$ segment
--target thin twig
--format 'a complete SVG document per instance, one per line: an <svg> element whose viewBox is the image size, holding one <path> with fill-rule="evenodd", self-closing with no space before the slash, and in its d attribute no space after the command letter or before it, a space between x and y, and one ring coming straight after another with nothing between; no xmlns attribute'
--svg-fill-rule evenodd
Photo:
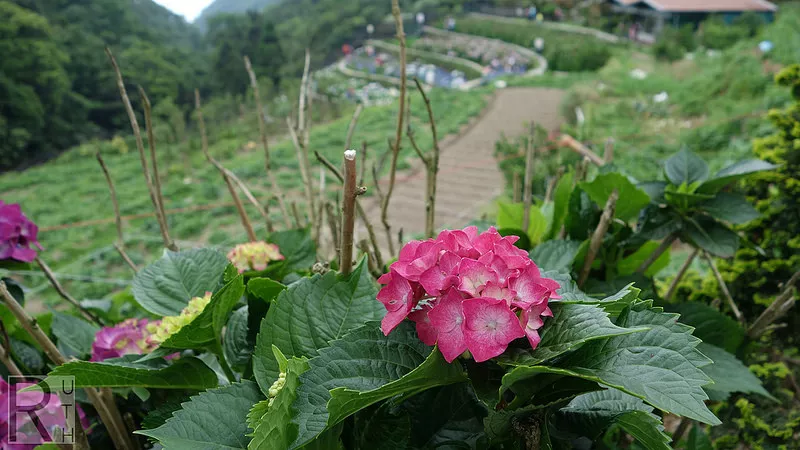
<svg viewBox="0 0 800 450"><path fill-rule="evenodd" d="M565 134L562 134L558 142L559 145L566 146L572 149L576 152L584 156L589 158L591 162L598 166L604 166L604 160L592 151L587 147L570 136Z"/></svg>
<svg viewBox="0 0 800 450"><path fill-rule="evenodd" d="M619 193L617 189L614 189L608 199L604 207L599 223L592 236L589 247L578 281L578 287L582 287L588 278L593 263L602 244L605 235L613 219L616 203L619 198Z"/></svg>
<svg viewBox="0 0 800 450"><path fill-rule="evenodd" d="M17 376L23 376L23 374L11 357L11 350L10 339L4 324L0 319L0 333L2 331L3 343L0 347L0 359L8 370L10 375Z"/></svg>
<svg viewBox="0 0 800 450"><path fill-rule="evenodd" d="M263 109L260 96L257 79L248 57L244 55L244 64L249 76L256 104L259 127L260 137L265 156L265 170L269 179L274 195L278 202L286 227L291 228L289 213L284 200L284 196L281 191L276 178L271 169L271 165L265 120L263 114Z"/></svg>
<svg viewBox="0 0 800 450"><path fill-rule="evenodd" d="M755 321L748 330L748 335L753 339L758 339L768 328L773 322L785 314L796 303L797 299L793 292L800 279L800 270L797 270L784 286L783 290L780 294L760 316Z"/></svg>
<svg viewBox="0 0 800 450"><path fill-rule="evenodd" d="M9 292L4 282L0 281L0 296L12 314L33 340L37 342L50 361L57 365L64 365L67 360L45 333L41 329L36 320L29 315ZM128 434L124 432L124 427L119 428L119 424L114 422L114 418L110 411L111 405L105 403L94 388L85 388L91 402L101 416L116 447L125 450L134 448ZM80 421L76 421L75 433L76 447L80 449L89 449L88 441ZM117 409L114 403L112 408Z"/></svg>
<svg viewBox="0 0 800 450"><path fill-rule="evenodd" d="M291 201L293 202L290 202L290 206L293 217L295 223L295 227L300 228L304 227L303 221L299 212L297 208L297 204L295 201Z"/></svg>
<svg viewBox="0 0 800 450"><path fill-rule="evenodd" d="M726 284L716 266L709 252L703 251L703 256L710 266L725 300L738 321L743 324L745 323L745 319L743 315L736 304L729 291Z"/></svg>
<svg viewBox="0 0 800 450"><path fill-rule="evenodd" d="M686 417L683 417L675 431L672 435L672 440L670 446L674 448L678 446L677 445L682 438L686 431L692 424L693 420Z"/></svg>
<svg viewBox="0 0 800 450"><path fill-rule="evenodd" d="M257 238L247 213L235 188L231 179L232 172L230 172L211 156L209 150L200 96L199 91L195 89L195 107L199 126L201 134L201 144L204 155L209 163L211 164L220 172L232 198L235 206L240 217L241 223L247 234L250 242L256 242ZM260 207L259 202L255 202L258 207Z"/></svg>
<svg viewBox="0 0 800 450"><path fill-rule="evenodd" d="M117 242L113 245L117 250L123 259L131 268L134 272L138 272L138 268L128 255L124 249L124 240L120 210L114 185L108 169L99 151L96 154L96 158L101 167L107 182L109 189L114 210L117 233Z"/></svg>
<svg viewBox="0 0 800 450"><path fill-rule="evenodd" d="M328 224L332 238L332 242L336 259L339 260L340 258L340 237L339 226L338 226L340 218L335 209L334 205L330 202L326 202L325 205Z"/></svg>
<svg viewBox="0 0 800 450"><path fill-rule="evenodd" d="M699 252L699 251L696 247L688 257L679 270L675 277L672 281L664 298L666 301L670 301L677 290L678 285L686 273Z"/></svg>
<svg viewBox="0 0 800 450"><path fill-rule="evenodd" d="M292 142L293 142L298 163L300 170L303 187L305 192L307 207L309 210L309 216L312 227L312 234L315 227L315 215L311 180L311 176L304 161L304 149L305 145L299 140L298 133L302 129L299 124L296 129L290 117L287 117L286 120ZM297 216L296 211L292 211L295 216ZM296 206L291 207L296 209Z"/></svg>
<svg viewBox="0 0 800 450"><path fill-rule="evenodd" d="M166 225L166 218L163 195L161 188L161 183L156 154L155 140L152 119L152 110L150 101L142 87L138 86L139 93L144 107L144 113L147 137L148 137L148 144L150 155L152 171L151 177L153 181L153 185L158 203L158 207L162 218Z"/></svg>
<svg viewBox="0 0 800 450"><path fill-rule="evenodd" d="M664 238L657 248L649 255L647 259L640 264L636 271L637 273L644 274L648 269L663 253L669 249L672 244L678 237L677 233L673 233Z"/></svg>
<svg viewBox="0 0 800 450"><path fill-rule="evenodd" d="M356 197L356 209L359 216L367 230L376 260L379 267L383 267L382 255L374 228L367 215L360 201ZM344 183L344 176L330 161L318 152L314 151L315 155L318 161L326 167L338 179L340 183ZM380 192L376 182L376 191Z"/></svg>
<svg viewBox="0 0 800 450"><path fill-rule="evenodd" d="M560 179L564 175L565 171L564 167L559 167L554 177L552 177L548 184L546 192L544 202L548 203L553 201L553 197L555 193L555 189Z"/></svg>
<svg viewBox="0 0 800 450"><path fill-rule="evenodd" d="M377 278L381 276L382 274L375 263L374 258L370 251L369 242L365 239L361 239L363 240L359 241L358 248L366 255L368 264L368 269L373 276Z"/></svg>
<svg viewBox="0 0 800 450"><path fill-rule="evenodd" d="M143 141L137 119L126 90L121 72L113 55L107 46L105 50L110 60L117 79L117 85L133 131L146 183L156 214L165 247L173 251L178 251L177 247L174 242L170 237L166 220L166 217L162 216L158 198L153 183L145 154Z"/></svg>
<svg viewBox="0 0 800 450"><path fill-rule="evenodd" d="M95 315L84 307L66 291L57 279L49 267L38 255L35 260L40 267L51 284L55 288L59 295L79 310L85 318L101 326L105 324Z"/></svg>
<svg viewBox="0 0 800 450"><path fill-rule="evenodd" d="M356 128L358 121L363 110L363 103L358 103L352 117L348 127L345 144L345 150L350 149L353 135Z"/></svg>
<svg viewBox="0 0 800 450"><path fill-rule="evenodd" d="M523 191L523 201L524 209L522 221L522 230L526 232L528 231L530 224L530 215L532 200L532 189L534 170L534 160L535 148L534 144L535 134L535 124L531 122L530 129L530 135L526 142L526 160L524 180Z"/></svg>
<svg viewBox="0 0 800 450"><path fill-rule="evenodd" d="M605 143L603 158L604 164L608 164L612 162L614 154L614 148L615 142L613 138L608 138Z"/></svg>
<svg viewBox="0 0 800 450"><path fill-rule="evenodd" d="M405 109L406 87L406 43L402 17L399 5L399 0L392 0L392 15L394 18L400 49L399 55L400 73L400 87L399 104L395 139L394 144L391 148L392 154L389 183L381 206L381 220L386 231L388 248L390 253L394 255L394 246L391 234L391 227L388 220L388 209L396 178L397 163L400 151L403 129L403 125Z"/></svg>
<svg viewBox="0 0 800 450"><path fill-rule="evenodd" d="M364 186L364 182L367 164L367 152L368 146L366 140L362 141L361 165L358 185Z"/></svg>
<svg viewBox="0 0 800 450"><path fill-rule="evenodd" d="M357 174L356 161L356 150L348 150L344 152L344 181L342 209L343 213L342 224L342 228L340 266L340 272L345 275L349 274L352 270L353 246L353 237L355 221L356 181Z"/></svg>
<svg viewBox="0 0 800 450"><path fill-rule="evenodd" d="M521 175L517 172L513 172L512 193L512 201L515 203L521 203Z"/></svg>
<svg viewBox="0 0 800 450"><path fill-rule="evenodd" d="M588 168L591 161L589 157L585 157L577 163L576 167L576 171L575 178L573 182L573 186L581 182L585 181L586 177L588 173Z"/></svg>
<svg viewBox="0 0 800 450"><path fill-rule="evenodd" d="M428 170L427 176L426 193L426 233L427 237L432 238L435 232L435 207L437 187L437 178L439 169L440 149L434 114L432 110L431 103L422 86L417 78L414 78L415 84L422 97L426 107L433 141L433 146L431 154L427 157L427 161L426 165Z"/></svg>
<svg viewBox="0 0 800 450"><path fill-rule="evenodd" d="M305 52L304 68L301 80L298 105L298 130L303 131L306 125L305 120L306 98L310 67L310 49L306 47Z"/></svg>

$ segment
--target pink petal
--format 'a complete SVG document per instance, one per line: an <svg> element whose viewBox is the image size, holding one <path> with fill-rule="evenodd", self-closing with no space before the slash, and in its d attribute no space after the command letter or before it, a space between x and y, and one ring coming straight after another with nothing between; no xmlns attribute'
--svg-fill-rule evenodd
<svg viewBox="0 0 800 450"><path fill-rule="evenodd" d="M454 275L462 258L452 252L447 251L441 255L438 265L435 265L421 274L419 280L426 293L431 296L438 296L445 291L458 282L458 278Z"/></svg>
<svg viewBox="0 0 800 450"><path fill-rule="evenodd" d="M464 315L462 311L462 305L463 299L456 289L450 289L447 294L440 298L438 302L428 314L432 325L438 330L438 338L437 343L438 347L447 362L451 362L467 349L462 329L462 325L464 321Z"/></svg>
<svg viewBox="0 0 800 450"><path fill-rule="evenodd" d="M498 277L495 271L488 267L484 264L475 260L464 258L459 265L459 278L460 276L459 290L475 297L479 296L482 289L489 281L496 283L498 282Z"/></svg>
<svg viewBox="0 0 800 450"><path fill-rule="evenodd" d="M377 299L383 303L387 310L387 315L383 318L381 328L386 336L407 316L414 306L414 290L410 282L403 277L393 274L390 282L379 291Z"/></svg>
<svg viewBox="0 0 800 450"><path fill-rule="evenodd" d="M478 235L478 227L476 226L469 226L461 230L469 237L470 241L474 241L475 237L476 239Z"/></svg>
<svg viewBox="0 0 800 450"><path fill-rule="evenodd" d="M473 241L473 246L481 255L493 249L494 243L498 241L502 238L494 227L491 227L486 231L477 236Z"/></svg>
<svg viewBox="0 0 800 450"><path fill-rule="evenodd" d="M479 257L478 261L488 266L498 274L498 280L500 284L506 284L508 276L515 275L518 271L516 270L510 271L504 260L491 251Z"/></svg>
<svg viewBox="0 0 800 450"><path fill-rule="evenodd" d="M484 289L481 291L481 296L500 300L504 300L509 307L516 296L516 292L498 283L488 282Z"/></svg>
<svg viewBox="0 0 800 450"><path fill-rule="evenodd" d="M416 250L423 241L411 241L406 244L400 251L398 257L398 261L408 262L414 259L416 254Z"/></svg>
<svg viewBox="0 0 800 450"><path fill-rule="evenodd" d="M412 312L408 316L408 318L416 323L416 330L421 341L427 345L431 346L436 343L438 335L438 331L431 322L429 315L428 315L432 308L432 304L424 304L421 308Z"/></svg>
<svg viewBox="0 0 800 450"><path fill-rule="evenodd" d="M481 297L462 301L462 305L464 316L463 330L466 343L476 362L482 362L502 354L506 349L509 343L515 339L526 336L518 318L502 300Z"/></svg>
<svg viewBox="0 0 800 450"><path fill-rule="evenodd" d="M436 240L442 244L444 248L462 257L478 257L479 253L473 248L472 241L469 234L462 230L444 230L438 235Z"/></svg>
<svg viewBox="0 0 800 450"><path fill-rule="evenodd" d="M379 277L376 281L380 284L387 284L391 281L392 275L391 277L391 272L387 272Z"/></svg>
<svg viewBox="0 0 800 450"><path fill-rule="evenodd" d="M543 321L542 316L548 316L552 318L553 314L545 302L544 304L536 305L527 310L523 310L520 318L520 322L524 329L525 333L532 348L536 348L541 340L537 330L543 326Z"/></svg>
<svg viewBox="0 0 800 450"><path fill-rule="evenodd" d="M442 244L432 241L423 241L416 249L416 253L414 259L409 261L398 261L392 264L392 269L396 270L397 273L411 281L418 281L421 274L437 263L440 251L442 248Z"/></svg>
<svg viewBox="0 0 800 450"><path fill-rule="evenodd" d="M533 263L530 259L528 253L517 247L506 237L494 243L493 252L505 262L509 269L522 269Z"/></svg>
<svg viewBox="0 0 800 450"><path fill-rule="evenodd" d="M519 273L519 275L509 280L509 287L517 292L517 297L512 304L523 309L528 309L532 306L547 301L552 293L552 280L541 278L539 270L532 262L529 266ZM547 283L542 280L549 280Z"/></svg>

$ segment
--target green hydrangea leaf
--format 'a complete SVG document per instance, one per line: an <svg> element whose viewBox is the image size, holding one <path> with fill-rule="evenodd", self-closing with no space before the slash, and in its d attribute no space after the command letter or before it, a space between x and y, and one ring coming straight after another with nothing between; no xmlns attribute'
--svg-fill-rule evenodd
<svg viewBox="0 0 800 450"><path fill-rule="evenodd" d="M308 229L299 229L297 230L291 230L274 232L269 235L268 242L278 245L281 254L285 257L283 264L285 271L308 270L316 261L316 248Z"/></svg>
<svg viewBox="0 0 800 450"><path fill-rule="evenodd" d="M254 347L254 342L248 338L248 307L244 306L233 313L228 321L223 341L223 346L224 356L229 365L241 372L247 365L251 359Z"/></svg>
<svg viewBox="0 0 800 450"><path fill-rule="evenodd" d="M647 449L669 449L670 437L664 433L664 428L659 417L653 414L653 408L647 405L640 399L615 389L609 389L579 395L566 406L559 410L556 416L556 422L560 431L567 430L578 436L585 436L592 440L597 440L613 424L619 425Z"/></svg>
<svg viewBox="0 0 800 450"><path fill-rule="evenodd" d="M713 194L728 185L738 180L756 172L774 170L779 166L757 159L749 159L740 161L722 169L714 175L714 177L700 185L696 191L700 193Z"/></svg>
<svg viewBox="0 0 800 450"><path fill-rule="evenodd" d="M618 326L629 328L646 326L649 330L633 334L622 335L589 342L552 366L518 366L503 378L503 385L513 387L514 383L537 382L529 379L541 374L576 376L627 392L662 410L714 425L721 423L708 409L704 402L708 397L703 388L712 381L701 368L712 362L696 349L701 340L691 335L691 328L677 321L678 315L666 313L660 308L652 308L652 302L641 302L626 310L616 321Z"/></svg>
<svg viewBox="0 0 800 450"><path fill-rule="evenodd" d="M199 449L220 450L246 449L250 439L246 436L248 427L245 418L252 405L264 399L257 385L249 380L220 388L206 391L193 397L178 410L162 425L158 428L136 431L136 433L155 439L166 449L175 450L195 450Z"/></svg>
<svg viewBox="0 0 800 450"><path fill-rule="evenodd" d="M705 181L709 175L709 169L705 161L692 152L686 149L682 150L668 159L665 163L664 170L668 180L674 185L689 184Z"/></svg>
<svg viewBox="0 0 800 450"><path fill-rule="evenodd" d="M251 278L247 284L247 292L260 299L268 303L272 302L282 291L286 289L286 286L269 278Z"/></svg>
<svg viewBox="0 0 800 450"><path fill-rule="evenodd" d="M743 195L721 192L716 194L713 198L698 206L716 219L734 224L744 224L757 218L761 215Z"/></svg>
<svg viewBox="0 0 800 450"><path fill-rule="evenodd" d="M200 390L218 386L218 378L214 371L196 357L182 357L173 363L168 363L162 360L155 360L144 363L137 363L138 355L128 355L121 358L109 359L102 362L72 361L57 367L50 372L48 376L75 376L76 388L91 387L132 387L174 389L189 389Z"/></svg>
<svg viewBox="0 0 800 450"><path fill-rule="evenodd" d="M745 338L745 330L737 321L704 303L698 302L690 302L668 306L671 311L679 313L681 322L694 327L693 335L698 337L705 343L722 348L731 353L736 352Z"/></svg>
<svg viewBox="0 0 800 450"><path fill-rule="evenodd" d="M94 341L95 335L101 328L80 318L71 315L55 312L51 329L52 333L57 339L59 344L66 345L78 355L90 355L92 351L92 345Z"/></svg>
<svg viewBox="0 0 800 450"><path fill-rule="evenodd" d="M615 210L615 217L620 219L626 221L636 218L641 210L650 203L650 198L648 194L633 183L625 176L616 172L612 172L598 175L592 182L582 182L579 185L600 208L603 208L614 189L618 190L620 201L617 202Z"/></svg>
<svg viewBox="0 0 800 450"><path fill-rule="evenodd" d="M279 373L278 366L272 350L274 344L286 357L296 356L314 357L320 348L327 347L331 341L339 338L368 321L381 319L385 313L384 307L376 299L377 291L376 284L366 268L366 263L363 259L349 276L344 277L332 271L325 274L302 279L291 285L274 300L261 324L253 359L254 376L265 394Z"/></svg>
<svg viewBox="0 0 800 450"><path fill-rule="evenodd" d="M530 257L542 271L569 271L575 257L581 245L582 242L566 240L551 240L542 243L530 251Z"/></svg>
<svg viewBox="0 0 800 450"><path fill-rule="evenodd" d="M703 387L713 400L726 400L730 394L736 392L757 394L768 398L775 399L764 388L760 380L740 361L733 355L722 349L702 341L697 347L699 351L712 360L713 364L704 367L703 370L715 383Z"/></svg>
<svg viewBox="0 0 800 450"><path fill-rule="evenodd" d="M132 290L135 299L145 310L156 315L165 316L178 315L193 297L201 297L208 291L214 291L218 286L229 263L225 255L214 250L208 249L195 249L179 252L166 251L161 259L139 271L134 278Z"/></svg>

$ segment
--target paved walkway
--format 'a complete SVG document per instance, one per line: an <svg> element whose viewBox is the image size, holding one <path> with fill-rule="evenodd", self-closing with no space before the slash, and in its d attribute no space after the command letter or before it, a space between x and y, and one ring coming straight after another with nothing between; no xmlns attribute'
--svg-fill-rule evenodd
<svg viewBox="0 0 800 450"><path fill-rule="evenodd" d="M505 182L494 157L495 143L504 134L510 138L527 133L527 124L533 121L549 130L556 129L562 121L558 110L564 93L559 89L537 88L509 88L496 91L496 96L478 121L461 136L442 142L436 206L436 227L462 227L478 215L503 191ZM394 234L402 228L405 236L424 232L425 212L425 170L418 164L406 173L399 173L389 208L389 219ZM385 243L385 234L380 221L380 206L375 198L370 198L365 206L381 240ZM359 238L366 238L366 233L360 229ZM382 180L384 192L389 180Z"/></svg>

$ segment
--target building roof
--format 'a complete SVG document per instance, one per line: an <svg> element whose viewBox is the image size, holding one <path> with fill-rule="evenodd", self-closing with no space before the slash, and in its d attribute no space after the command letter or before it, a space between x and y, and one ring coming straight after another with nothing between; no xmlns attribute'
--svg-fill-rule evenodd
<svg viewBox="0 0 800 450"><path fill-rule="evenodd" d="M618 3L627 6L632 6L640 3L645 4L658 11L671 12L736 12L745 11L768 12L777 10L777 6L769 1L763 0L613 0Z"/></svg>

